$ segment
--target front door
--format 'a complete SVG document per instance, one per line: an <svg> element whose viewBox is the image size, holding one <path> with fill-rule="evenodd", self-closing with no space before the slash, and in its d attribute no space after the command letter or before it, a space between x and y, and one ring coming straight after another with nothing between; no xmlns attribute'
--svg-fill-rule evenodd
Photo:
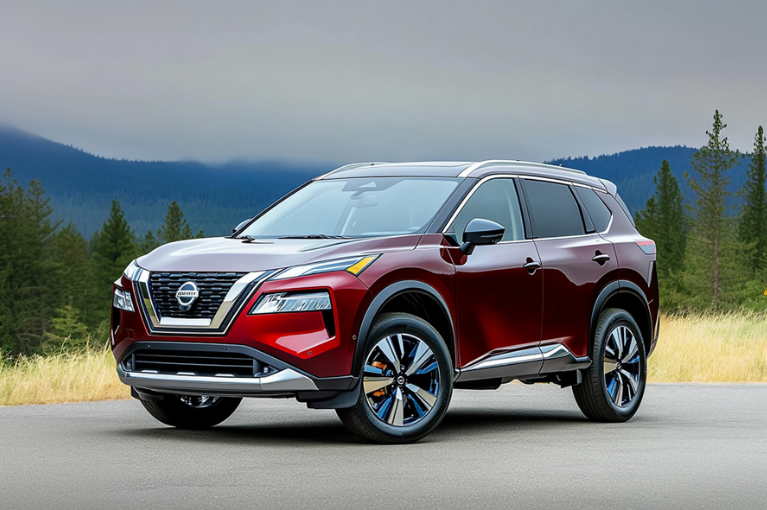
<svg viewBox="0 0 767 510"><path fill-rule="evenodd" d="M526 237L515 181L509 178L494 178L484 182L476 188L446 231L460 243L465 226L476 217L491 220L505 227L503 240L496 245L476 246L473 253L467 257L458 247L449 249L456 267L456 299L458 334L459 366L463 368L490 354L527 347L536 347L540 341L543 278L541 272L535 267L540 261L534 242Z"/></svg>

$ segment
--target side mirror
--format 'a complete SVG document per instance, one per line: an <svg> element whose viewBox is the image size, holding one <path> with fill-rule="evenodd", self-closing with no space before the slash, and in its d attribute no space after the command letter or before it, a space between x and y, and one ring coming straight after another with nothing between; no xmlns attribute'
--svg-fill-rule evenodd
<svg viewBox="0 0 767 510"><path fill-rule="evenodd" d="M479 218L475 218L468 223L463 234L463 243L460 248L463 253L467 255L471 255L476 245L488 245L497 244L503 237L505 229L502 225L490 220Z"/></svg>
<svg viewBox="0 0 767 510"><path fill-rule="evenodd" d="M237 232L243 228L247 224L253 219L251 218L252 219L247 219L239 223L232 231L233 234Z"/></svg>

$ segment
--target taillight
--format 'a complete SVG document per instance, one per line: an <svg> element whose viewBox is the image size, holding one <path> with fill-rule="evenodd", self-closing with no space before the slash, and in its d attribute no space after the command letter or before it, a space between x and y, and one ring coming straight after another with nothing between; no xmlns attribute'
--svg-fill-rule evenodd
<svg viewBox="0 0 767 510"><path fill-rule="evenodd" d="M646 254L656 254L656 247L654 241L648 240L644 240L642 241L637 241L636 243L642 251Z"/></svg>

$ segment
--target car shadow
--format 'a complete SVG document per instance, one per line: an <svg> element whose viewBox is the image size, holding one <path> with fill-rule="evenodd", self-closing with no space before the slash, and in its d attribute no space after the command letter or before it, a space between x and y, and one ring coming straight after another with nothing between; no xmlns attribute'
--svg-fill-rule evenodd
<svg viewBox="0 0 767 510"><path fill-rule="evenodd" d="M255 446L304 445L370 445L345 429L340 421L330 422L323 418L322 422L309 421L246 425L224 423L208 430L191 430L160 426L148 428L111 430L108 434L128 438L135 438L200 443L235 444L239 445L248 444ZM570 427L589 423L580 413L563 411L525 410L492 410L480 411L468 409L450 410L436 430L417 444L428 444L450 440L457 434L486 435L490 436L500 433L521 433L531 429Z"/></svg>

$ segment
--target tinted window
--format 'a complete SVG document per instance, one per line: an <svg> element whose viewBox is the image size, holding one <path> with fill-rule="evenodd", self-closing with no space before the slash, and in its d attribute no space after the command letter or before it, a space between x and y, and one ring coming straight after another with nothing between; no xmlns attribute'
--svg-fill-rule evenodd
<svg viewBox="0 0 767 510"><path fill-rule="evenodd" d="M532 215L534 234L538 238L580 235L585 233L583 222L578 204L567 185L542 181L526 180L525 185L528 201L528 205Z"/></svg>
<svg viewBox="0 0 767 510"><path fill-rule="evenodd" d="M588 188L574 187L583 202L598 232L603 232L607 227L609 223L611 215L610 211L598 196L594 190Z"/></svg>
<svg viewBox="0 0 767 510"><path fill-rule="evenodd" d="M524 239L524 231L517 193L513 180L509 179L491 179L480 186L471 196L459 213L453 223L452 228L455 232L458 240L462 240L463 232L467 225L472 219L479 218L491 220L502 225L505 229L503 241L519 240Z"/></svg>

